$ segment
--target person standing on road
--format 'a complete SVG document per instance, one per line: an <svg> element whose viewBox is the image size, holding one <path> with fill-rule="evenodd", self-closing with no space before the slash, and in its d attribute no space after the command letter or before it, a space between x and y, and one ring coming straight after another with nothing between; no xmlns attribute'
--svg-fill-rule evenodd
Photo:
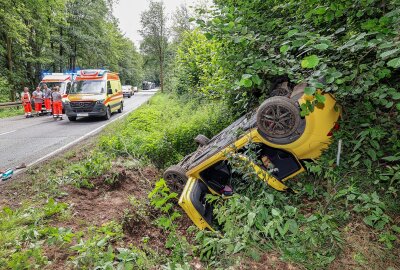
<svg viewBox="0 0 400 270"><path fill-rule="evenodd" d="M47 84L44 84L43 87L44 103L46 110L47 113L51 113L52 108L51 107L51 102L52 92L50 88L48 88Z"/></svg>
<svg viewBox="0 0 400 270"><path fill-rule="evenodd" d="M52 92L53 106L53 118L56 120L58 118L61 120L63 120L62 115L62 96L59 92L59 87L57 86L53 88L54 91Z"/></svg>
<svg viewBox="0 0 400 270"><path fill-rule="evenodd" d="M21 100L24 107L25 115L26 119L27 118L33 117L31 113L32 113L31 99L31 95L30 95L28 87L24 87L23 91L21 95Z"/></svg>
<svg viewBox="0 0 400 270"><path fill-rule="evenodd" d="M32 94L33 99L34 99L35 106L35 110L37 117L41 113L43 101L43 93L40 88L41 87L37 87L35 91Z"/></svg>

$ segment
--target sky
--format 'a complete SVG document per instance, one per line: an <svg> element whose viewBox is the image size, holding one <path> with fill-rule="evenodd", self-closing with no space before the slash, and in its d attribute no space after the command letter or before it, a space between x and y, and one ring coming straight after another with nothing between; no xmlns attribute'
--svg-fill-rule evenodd
<svg viewBox="0 0 400 270"><path fill-rule="evenodd" d="M141 37L138 31L141 27L140 22L140 14L149 7L149 0L119 0L119 4L114 7L114 15L119 19L119 23L120 29L124 32L126 36L132 40L138 48L141 38ZM192 1L178 0L163 0L166 7L166 11L171 19L171 14L175 11L178 6L183 3L189 3Z"/></svg>

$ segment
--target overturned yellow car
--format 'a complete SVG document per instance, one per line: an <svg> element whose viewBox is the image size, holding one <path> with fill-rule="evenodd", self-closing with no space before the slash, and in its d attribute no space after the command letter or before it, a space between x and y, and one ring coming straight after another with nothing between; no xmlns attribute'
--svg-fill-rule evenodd
<svg viewBox="0 0 400 270"><path fill-rule="evenodd" d="M320 93L326 101L321 105L315 106L314 111L302 118L300 112L300 105L306 103L309 97L304 94L305 84L296 85L292 90L286 82L275 89L278 94L265 100L256 111L240 118L211 139L199 134L195 139L199 146L197 150L183 159L179 164L170 167L164 173L164 178L170 183L185 184L179 200L179 204L199 229L212 229L212 206L204 199L208 193L228 196L232 195L233 189L229 186L232 175L232 166L227 160L227 156L231 153L243 160L249 162L260 179L275 189L281 191L293 191L286 185L289 179L304 171L303 160L315 160L320 156L322 151L327 148L331 140L332 132L339 127L338 122L341 111L340 107L332 95L328 93ZM257 160L253 160L245 155L244 150L250 143L257 146Z"/></svg>

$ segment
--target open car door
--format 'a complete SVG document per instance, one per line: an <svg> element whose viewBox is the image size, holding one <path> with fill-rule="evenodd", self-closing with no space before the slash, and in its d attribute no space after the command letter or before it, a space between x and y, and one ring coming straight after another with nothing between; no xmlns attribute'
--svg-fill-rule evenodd
<svg viewBox="0 0 400 270"><path fill-rule="evenodd" d="M206 185L200 180L190 177L187 181L183 191L179 200L179 204L197 227L203 230L207 228L213 231L211 226L212 220L213 208L211 204L206 201L206 195L210 193Z"/></svg>

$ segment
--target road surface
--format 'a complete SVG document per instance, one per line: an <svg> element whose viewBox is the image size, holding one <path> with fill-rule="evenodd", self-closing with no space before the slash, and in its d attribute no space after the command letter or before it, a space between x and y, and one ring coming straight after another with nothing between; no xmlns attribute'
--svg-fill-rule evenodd
<svg viewBox="0 0 400 270"><path fill-rule="evenodd" d="M57 153L67 149L76 143L86 138L94 135L107 125L122 116L134 110L147 101L157 90L148 90L137 93L131 98L124 98L124 110L122 114L114 113L109 121L98 119L80 118L75 122L70 122L65 115L64 120L60 121L53 120L52 116L43 116L26 119L23 115L4 119L0 119L0 169L14 168L23 163L29 166L33 165Z"/></svg>

